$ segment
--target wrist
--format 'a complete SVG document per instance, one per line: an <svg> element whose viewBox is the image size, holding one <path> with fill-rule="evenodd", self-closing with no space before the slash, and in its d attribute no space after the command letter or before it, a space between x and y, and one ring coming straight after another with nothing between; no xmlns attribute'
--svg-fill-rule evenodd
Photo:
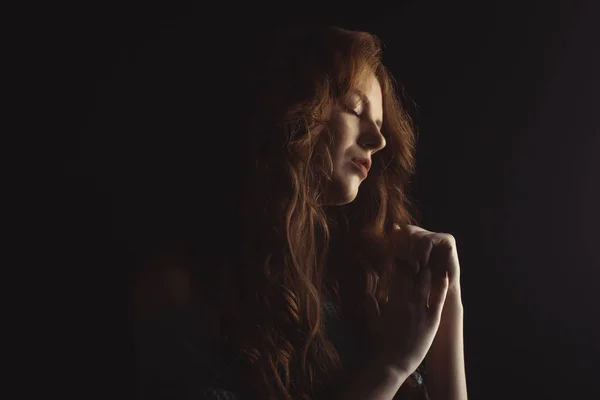
<svg viewBox="0 0 600 400"><path fill-rule="evenodd" d="M372 371L381 376L385 377L389 382L393 383L397 383L400 385L415 371L410 371L410 369L393 362L383 357L378 358L374 359L368 364L367 368Z"/></svg>
<svg viewBox="0 0 600 400"><path fill-rule="evenodd" d="M344 387L336 398L343 400L363 400L365 399L392 400L409 375L402 369L381 359L373 359L353 376L349 382Z"/></svg>
<svg viewBox="0 0 600 400"><path fill-rule="evenodd" d="M451 332L455 333L462 332L462 328L464 319L464 311L461 297L460 290L450 293L448 293L443 307L440 324L434 342L439 341L443 337L447 337Z"/></svg>
<svg viewBox="0 0 600 400"><path fill-rule="evenodd" d="M447 293L447 297L452 296L456 296L460 297L461 291L461 286L459 280L458 280L455 282L451 283L448 287Z"/></svg>
<svg viewBox="0 0 600 400"><path fill-rule="evenodd" d="M447 292L446 297L444 304L444 309L448 308L458 309L462 310L463 306L462 301L462 297L460 285L454 285L456 286L449 287Z"/></svg>

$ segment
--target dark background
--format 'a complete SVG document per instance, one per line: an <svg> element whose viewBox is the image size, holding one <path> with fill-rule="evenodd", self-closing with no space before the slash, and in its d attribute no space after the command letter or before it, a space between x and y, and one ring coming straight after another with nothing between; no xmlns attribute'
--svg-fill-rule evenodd
<svg viewBox="0 0 600 400"><path fill-rule="evenodd" d="M600 259L598 251L600 145L598 55L598 1L397 1L389 5L370 3L342 4L325 11L307 3L261 9L224 4L215 9L190 3L155 6L134 3L55 6L47 16L50 27L43 32L54 73L48 81L68 99L55 107L62 124L54 135L53 157L66 161L64 175L53 183L49 204L55 206L49 219L62 226L57 238L60 261L77 287L60 308L70 329L67 344L75 348L65 389L124 397L133 383L133 354L126 327L129 313L125 295L133 267L191 233L202 232L202 218L215 218L203 204L213 183L211 168L224 168L216 161L208 168L198 160L198 153L220 155L227 146L227 114L243 106L243 96L229 91L243 72L235 69L235 59L253 54L251 44L240 46L249 31L266 25L306 21L372 31L385 43L385 61L417 105L412 113L419 128L418 169L414 190L425 229L452 233L457 239L461 262L465 324L465 346L468 386L471 399L567 399L600 398L600 332L599 323Z"/></svg>

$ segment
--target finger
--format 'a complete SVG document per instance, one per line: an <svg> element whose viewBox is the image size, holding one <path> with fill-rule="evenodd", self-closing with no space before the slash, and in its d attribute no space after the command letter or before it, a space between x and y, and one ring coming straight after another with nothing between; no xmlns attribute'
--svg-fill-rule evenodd
<svg viewBox="0 0 600 400"><path fill-rule="evenodd" d="M430 261L431 252L434 247L434 243L431 241L429 237L425 236L426 237L419 237L417 243L414 250L415 255L414 256L418 261L419 266L419 270L426 268L429 269L431 268Z"/></svg>
<svg viewBox="0 0 600 400"><path fill-rule="evenodd" d="M398 274L405 277L414 279L420 269L419 262L413 257L404 256L401 258L395 258L395 266Z"/></svg>
<svg viewBox="0 0 600 400"><path fill-rule="evenodd" d="M432 316L441 317L441 314L446 297L449 284L449 280L447 272L442 279L438 279L436 283L434 279L433 289L430 294L429 299L429 310Z"/></svg>
<svg viewBox="0 0 600 400"><path fill-rule="evenodd" d="M397 305L402 299L403 288L402 279L398 270L396 270L391 274L389 282L388 299L388 304L392 305Z"/></svg>
<svg viewBox="0 0 600 400"><path fill-rule="evenodd" d="M434 233L413 225L404 225L403 227L395 226L394 236L394 241L396 258L409 264L403 264L410 267L406 273L416 275L423 266L427 265L429 252L432 245L430 238Z"/></svg>
<svg viewBox="0 0 600 400"><path fill-rule="evenodd" d="M402 226L399 226L395 224L392 233L394 248L398 254L404 253L409 250L410 238L410 234L409 230L406 225Z"/></svg>
<svg viewBox="0 0 600 400"><path fill-rule="evenodd" d="M413 293L414 287L414 282L413 277L402 274L397 270L390 276L390 286L388 296L388 300L387 304L391 305L393 307L400 307L406 304L409 298L409 295Z"/></svg>
<svg viewBox="0 0 600 400"><path fill-rule="evenodd" d="M432 272L430 268L424 267L420 273L419 272L417 287L416 285L415 291L420 300L427 306L427 300L429 296L431 289Z"/></svg>
<svg viewBox="0 0 600 400"><path fill-rule="evenodd" d="M447 272L447 268L449 257L449 250L446 244L442 240L438 243L433 243L433 247L430 253L429 259L429 263L433 271L434 275L442 279L448 271Z"/></svg>
<svg viewBox="0 0 600 400"><path fill-rule="evenodd" d="M413 256L412 240L409 225L401 227L397 227L393 232L393 241L395 256L396 254L397 264L407 268L407 273L414 276L418 271L417 259L416 261Z"/></svg>

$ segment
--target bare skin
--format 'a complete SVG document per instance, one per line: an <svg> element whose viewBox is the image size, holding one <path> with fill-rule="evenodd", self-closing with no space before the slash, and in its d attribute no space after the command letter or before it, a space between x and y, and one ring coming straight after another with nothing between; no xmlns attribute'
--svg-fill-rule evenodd
<svg viewBox="0 0 600 400"><path fill-rule="evenodd" d="M399 274L393 282L388 302L382 306L372 297L366 299L367 308L371 310L370 328L372 348L372 361L357 377L351 386L345 389L339 398L344 400L361 399L393 399L402 384L416 369L427 354L428 360L428 392L431 400L467 400L463 342L463 312L460 297L459 265L455 239L449 234L431 232L416 226L408 225L402 228L396 226L394 231L397 248L397 256L404 261Z"/></svg>
<svg viewBox="0 0 600 400"><path fill-rule="evenodd" d="M386 142L380 130L384 116L383 112L381 87L375 75L371 73L365 81L353 92L348 94L335 105L331 118L330 125L334 133L335 142L332 149L333 167L332 183L328 189L326 197L327 203L331 205L343 205L351 202L356 198L360 185L365 178L351 160L356 157L363 157L370 160L375 154L386 146Z"/></svg>
<svg viewBox="0 0 600 400"><path fill-rule="evenodd" d="M462 303L460 297L459 262L454 238L448 234L431 232L415 226L396 227L394 235L397 246L397 257L405 261L393 283L388 301L380 305L372 296L365 299L370 331L371 360L348 387L339 395L339 399L393 399L401 386L423 361L426 355L432 366L428 373L428 389L432 400L467 400L464 367L462 325ZM336 134L332 154L334 166L332 185L327 194L327 204L342 205L353 202L365 177L352 161L357 156L369 159L387 144L380 131L383 115L381 87L372 73L355 92L350 94L335 107L331 122ZM167 257L157 262L158 267L144 274L136 291L136 303L141 312L188 302L197 297L192 289L182 253L174 253L172 257Z"/></svg>

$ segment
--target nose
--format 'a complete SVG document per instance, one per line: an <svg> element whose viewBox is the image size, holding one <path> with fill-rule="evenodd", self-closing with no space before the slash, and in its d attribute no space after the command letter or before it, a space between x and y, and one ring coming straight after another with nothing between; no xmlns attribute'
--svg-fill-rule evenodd
<svg viewBox="0 0 600 400"><path fill-rule="evenodd" d="M358 142L361 147L374 153L382 149L386 146L386 141L379 128L374 122L369 121L368 124L362 132L359 138Z"/></svg>

